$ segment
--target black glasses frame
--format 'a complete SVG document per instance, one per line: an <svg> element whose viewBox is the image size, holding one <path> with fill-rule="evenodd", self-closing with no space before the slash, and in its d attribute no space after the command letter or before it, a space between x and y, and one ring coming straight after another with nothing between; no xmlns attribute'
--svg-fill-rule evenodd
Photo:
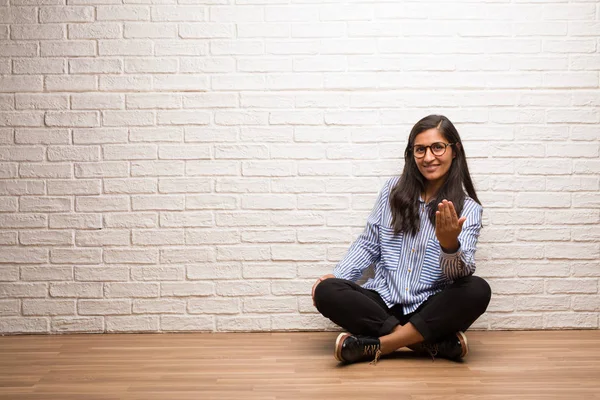
<svg viewBox="0 0 600 400"><path fill-rule="evenodd" d="M440 156L444 155L447 150L447 147L450 146L454 145L456 143L451 143L435 142L428 146L413 146L413 156L420 159L425 157L427 153L427 149L430 149L432 154L439 157ZM440 145L440 144L445 146L441 154L436 154L433 150L432 146L436 145ZM417 155L415 150L417 147L426 149L422 156Z"/></svg>

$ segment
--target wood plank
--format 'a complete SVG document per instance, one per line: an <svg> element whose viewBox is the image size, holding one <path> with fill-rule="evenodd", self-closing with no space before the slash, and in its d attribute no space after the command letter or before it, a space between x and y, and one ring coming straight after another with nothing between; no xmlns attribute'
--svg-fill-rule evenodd
<svg viewBox="0 0 600 400"><path fill-rule="evenodd" d="M337 334L333 332L133 334L95 334L10 336L0 337L0 399L22 400L37 399L135 400L172 399L349 399L353 398L426 400L433 399L600 399L600 331L468 332L470 355L462 362L420 357L406 348L383 359L375 366L366 363L339 365L333 357L333 345Z"/></svg>

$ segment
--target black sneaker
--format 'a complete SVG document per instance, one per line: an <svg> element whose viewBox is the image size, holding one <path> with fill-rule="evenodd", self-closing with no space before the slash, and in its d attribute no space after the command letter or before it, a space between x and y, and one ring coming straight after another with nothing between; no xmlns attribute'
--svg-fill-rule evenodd
<svg viewBox="0 0 600 400"><path fill-rule="evenodd" d="M468 353L467 337L461 330L455 334L434 343L421 343L409 346L409 348L420 354L429 354L433 361L436 357L440 357L452 360L459 360L465 357Z"/></svg>
<svg viewBox="0 0 600 400"><path fill-rule="evenodd" d="M336 340L334 356L337 360L346 363L351 363L372 359L375 364L381 355L380 346L380 341L378 338L363 336L357 336L346 333L341 333Z"/></svg>

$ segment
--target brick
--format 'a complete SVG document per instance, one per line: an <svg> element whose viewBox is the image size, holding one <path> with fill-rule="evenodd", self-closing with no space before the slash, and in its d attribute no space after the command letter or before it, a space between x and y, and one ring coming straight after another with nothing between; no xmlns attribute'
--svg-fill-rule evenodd
<svg viewBox="0 0 600 400"><path fill-rule="evenodd" d="M572 304L573 310L578 311L600 311L600 296L585 295L583 296L572 296Z"/></svg>
<svg viewBox="0 0 600 400"><path fill-rule="evenodd" d="M232 196L224 195L216 195L209 194L205 195L186 195L186 210L206 209L215 210L215 209L220 210L237 209L237 201L236 197Z"/></svg>
<svg viewBox="0 0 600 400"><path fill-rule="evenodd" d="M179 72L188 73L218 73L233 72L236 70L235 65L235 59L231 57L207 57L199 58L195 57L191 58L180 58ZM219 94L207 93L208 96L219 96ZM189 105L183 108L193 108ZM241 67L239 71L244 71ZM230 94L234 96L236 94Z"/></svg>
<svg viewBox="0 0 600 400"><path fill-rule="evenodd" d="M44 7L40 8L39 18L41 23L53 23L76 22L92 22L94 18L94 7L72 6L58 6L56 7Z"/></svg>
<svg viewBox="0 0 600 400"><path fill-rule="evenodd" d="M292 231L284 230L267 230L245 229L242 233L242 241L252 243L291 243L295 242L296 238L296 233Z"/></svg>
<svg viewBox="0 0 600 400"><path fill-rule="evenodd" d="M77 303L77 311L79 315L96 315L100 316L111 315L124 315L131 314L132 305L131 304L131 300L79 300Z"/></svg>
<svg viewBox="0 0 600 400"><path fill-rule="evenodd" d="M555 280L548 280L546 283L546 292L552 294L593 294L598 293L598 279L557 279Z"/></svg>
<svg viewBox="0 0 600 400"><path fill-rule="evenodd" d="M51 58L37 59L24 59L13 60L13 74L63 74L67 71L65 59L55 59Z"/></svg>
<svg viewBox="0 0 600 400"><path fill-rule="evenodd" d="M71 96L71 109L94 110L120 109L124 108L124 102L125 104L124 96L120 94L113 94L97 93L91 94L85 93L87 94L75 94ZM99 129L98 132L102 132Z"/></svg>
<svg viewBox="0 0 600 400"><path fill-rule="evenodd" d="M18 243L18 233L16 232L8 232L4 231L6 232L0 232L0 245L17 245Z"/></svg>
<svg viewBox="0 0 600 400"><path fill-rule="evenodd" d="M30 92L41 92L43 89L43 82L42 77L34 76L4 76L0 78L0 93L11 93L18 92L26 90ZM3 53L4 56L8 56L9 54ZM0 45L0 51L4 50ZM32 56L36 56L33 53Z"/></svg>
<svg viewBox="0 0 600 400"><path fill-rule="evenodd" d="M278 263L272 263L268 264L260 263L252 263L254 264L245 263L243 267L243 277L253 279L275 279L296 278L296 267L294 264Z"/></svg>
<svg viewBox="0 0 600 400"><path fill-rule="evenodd" d="M128 21L150 20L150 7L142 5L108 5L104 6L96 6L96 16L97 20Z"/></svg>
<svg viewBox="0 0 600 400"><path fill-rule="evenodd" d="M284 176L293 176L295 167L293 163L282 161L278 162L272 161L250 161L242 163L242 175L247 176L267 176L271 177Z"/></svg>
<svg viewBox="0 0 600 400"><path fill-rule="evenodd" d="M203 75L169 75L153 76L153 86L155 90L163 91L206 91L209 87L209 81L207 76ZM198 116L197 121L206 121L206 114L201 113L199 118ZM188 115L188 119L193 116L180 112L174 115ZM167 113L163 113L167 121L169 118ZM208 125L208 121L203 123Z"/></svg>
<svg viewBox="0 0 600 400"><path fill-rule="evenodd" d="M75 301L71 300L50 300L46 299L40 300L34 300L24 299L22 306L23 315L28 316L41 316L48 315L46 316L67 315L75 315Z"/></svg>
<svg viewBox="0 0 600 400"><path fill-rule="evenodd" d="M158 186L156 179L149 179L143 178L137 179L127 178L125 179L104 179L104 192L108 194L145 194L156 193Z"/></svg>
<svg viewBox="0 0 600 400"><path fill-rule="evenodd" d="M200 265L187 265L187 279L192 280L238 279L242 278L240 263L236 262L218 263L211 262L209 263L204 263Z"/></svg>
<svg viewBox="0 0 600 400"><path fill-rule="evenodd" d="M124 177L129 175L128 167L129 167L127 162L102 162L98 163L74 163L75 177L78 178L91 178L114 177Z"/></svg>
<svg viewBox="0 0 600 400"><path fill-rule="evenodd" d="M133 305L133 314L183 314L186 308L186 304L184 300L168 299L161 298L160 300L134 300Z"/></svg>
<svg viewBox="0 0 600 400"><path fill-rule="evenodd" d="M242 296L262 296L270 294L270 287L268 282L264 281L219 281L217 285L216 291L218 295L235 297Z"/></svg>
<svg viewBox="0 0 600 400"><path fill-rule="evenodd" d="M166 40L158 39L153 41L155 46L154 51L155 56L202 56L208 54L208 44L203 40L186 39L185 41L177 40Z"/></svg>
<svg viewBox="0 0 600 400"><path fill-rule="evenodd" d="M71 245L73 242L73 234L69 231L21 231L19 234L19 241L21 245L47 245L51 246L58 245Z"/></svg>
<svg viewBox="0 0 600 400"><path fill-rule="evenodd" d="M182 101L180 95L164 93L166 94L128 94L126 97L126 104L128 109L164 109L181 108ZM154 130L158 136L159 129L155 128L136 128L132 130L132 134L135 130L138 134L145 133L150 133ZM183 131L182 129L174 128L166 131L174 132Z"/></svg>
<svg viewBox="0 0 600 400"><path fill-rule="evenodd" d="M578 243L568 242L548 244L545 245L545 254L548 259L594 259L600 257L600 246L596 244Z"/></svg>
<svg viewBox="0 0 600 400"><path fill-rule="evenodd" d="M129 270L128 266L109 267L101 266L83 266L83 267L74 267L75 280L85 282L94 282L127 281L129 278Z"/></svg>
<svg viewBox="0 0 600 400"><path fill-rule="evenodd" d="M155 283L105 283L105 296L108 298L139 298L158 297L159 289L159 284Z"/></svg>
<svg viewBox="0 0 600 400"><path fill-rule="evenodd" d="M6 43L7 42L0 43L0 50L4 57L35 57L37 54L39 45L36 43L30 43L23 41L13 41ZM7 81L9 82L13 80L8 77Z"/></svg>
<svg viewBox="0 0 600 400"><path fill-rule="evenodd" d="M255 331L263 332L270 330L271 326L270 318L265 316L256 317L254 316L248 316L244 317L237 316L233 317L218 317L217 322L217 331L230 331L234 332Z"/></svg>
<svg viewBox="0 0 600 400"><path fill-rule="evenodd" d="M126 125L135 126L150 126L154 124L154 113L151 111L102 111L102 122L104 126L122 126Z"/></svg>
<svg viewBox="0 0 600 400"><path fill-rule="evenodd" d="M206 39L213 38L234 38L235 27L233 24L211 23L204 22L199 24L191 23L187 23L179 24L179 36L184 39L191 38L196 38L194 39L202 38Z"/></svg>
<svg viewBox="0 0 600 400"><path fill-rule="evenodd" d="M99 212L122 211L129 211L129 198L125 196L100 196L96 197L90 196L85 197L80 197L76 198L76 204L75 209L79 212Z"/></svg>
<svg viewBox="0 0 600 400"><path fill-rule="evenodd" d="M516 299L516 311L551 311L568 310L570 305L570 296L558 296L521 296Z"/></svg>
<svg viewBox="0 0 600 400"><path fill-rule="evenodd" d="M267 195L249 194L244 194L242 197L242 209L264 209L279 210L284 209L291 210L296 208L296 199L294 195L271 194Z"/></svg>
<svg viewBox="0 0 600 400"><path fill-rule="evenodd" d="M123 36L126 38L176 38L178 35L178 28L176 24L164 23L158 23L154 22L150 23L140 23L126 22L124 25L124 31Z"/></svg>
<svg viewBox="0 0 600 400"><path fill-rule="evenodd" d="M21 280L26 281L72 281L73 277L72 266L54 266L43 265L39 266L21 266Z"/></svg>
<svg viewBox="0 0 600 400"><path fill-rule="evenodd" d="M270 216L270 218L262 216L263 221L271 221L274 226L322 226L325 222L325 216L323 213L311 211L310 212L296 211L292 212L278 211Z"/></svg>
<svg viewBox="0 0 600 400"><path fill-rule="evenodd" d="M243 179L227 178L217 178L216 187L215 191L218 193L261 193L268 192L269 184L268 180L264 179L257 179L247 178Z"/></svg>
<svg viewBox="0 0 600 400"><path fill-rule="evenodd" d="M49 218L45 215L39 214L28 214L6 215L0 215L0 226L5 229L8 228L46 228L48 224L47 219Z"/></svg>
<svg viewBox="0 0 600 400"><path fill-rule="evenodd" d="M187 316L161 316L160 326L162 331L215 331L213 316L197 316L193 317Z"/></svg>
<svg viewBox="0 0 600 400"><path fill-rule="evenodd" d="M74 75L70 76L45 76L44 85L47 91L58 92L74 92L93 91L98 89L97 79L95 76L79 75ZM58 116L54 116L55 120ZM91 113L87 113L88 116Z"/></svg>
<svg viewBox="0 0 600 400"><path fill-rule="evenodd" d="M135 245L148 246L153 246L184 245L184 230L166 230L158 229L156 230L132 230L132 243Z"/></svg>
<svg viewBox="0 0 600 400"><path fill-rule="evenodd" d="M3 334L18 333L48 333L49 329L48 322L48 318L34 318L12 317L0 319L0 332L3 332Z"/></svg>
<svg viewBox="0 0 600 400"><path fill-rule="evenodd" d="M50 296L55 297L61 297L92 298L102 298L102 283L76 283L70 282L68 283L50 283Z"/></svg>
<svg viewBox="0 0 600 400"><path fill-rule="evenodd" d="M72 202L70 198L64 197L21 197L20 202L20 212L67 212L72 210Z"/></svg>
<svg viewBox="0 0 600 400"><path fill-rule="evenodd" d="M4 179L9 178L17 178L19 174L18 169L19 165L16 163L0 163L0 177Z"/></svg>
<svg viewBox="0 0 600 400"><path fill-rule="evenodd" d="M141 176L159 177L162 176L183 176L186 165L183 161L164 161L139 161L131 163L131 177Z"/></svg>
<svg viewBox="0 0 600 400"><path fill-rule="evenodd" d="M271 316L272 322L272 329L279 331L287 331L291 330L295 331L314 330L322 331L325 330L338 330L337 326L320 315L303 315L299 316L283 315Z"/></svg>
<svg viewBox="0 0 600 400"><path fill-rule="evenodd" d="M102 256L101 255L101 249L51 249L50 254L50 259L53 264L97 264L101 263Z"/></svg>
<svg viewBox="0 0 600 400"><path fill-rule="evenodd" d="M208 212L162 212L160 216L160 226L168 228L181 227L185 228L202 227L209 227L214 225L213 220L212 213ZM191 231L186 231L186 239L191 237L187 234ZM188 244L190 243L186 240Z"/></svg>
<svg viewBox="0 0 600 400"><path fill-rule="evenodd" d="M275 261L311 261L309 260L319 261L325 259L325 249L320 246L313 246L279 245L273 245L271 249L272 253L272 259Z"/></svg>
<svg viewBox="0 0 600 400"><path fill-rule="evenodd" d="M39 195L44 194L44 181L24 180L4 180L0 182L0 195Z"/></svg>
<svg viewBox="0 0 600 400"><path fill-rule="evenodd" d="M140 281L181 281L185 279L185 270L184 266L145 266L137 267L135 266L131 268L131 276L133 280Z"/></svg>
<svg viewBox="0 0 600 400"><path fill-rule="evenodd" d="M149 144L144 145L136 144L109 144L104 146L103 147L103 156L104 160L149 160L156 159L157 155L157 145ZM133 171L133 164L132 169Z"/></svg>
<svg viewBox="0 0 600 400"><path fill-rule="evenodd" d="M43 126L43 116L41 112L31 112L27 113L21 112L0 112L0 126L37 127Z"/></svg>
<svg viewBox="0 0 600 400"><path fill-rule="evenodd" d="M125 72L130 73L173 73L177 72L178 64L176 59L164 58L139 58L135 59L129 59L125 61Z"/></svg>
<svg viewBox="0 0 600 400"><path fill-rule="evenodd" d="M211 150L209 146L199 145L190 145L188 144L184 146L176 145L160 145L159 148L158 155L159 159L169 159L186 160L211 159Z"/></svg>
<svg viewBox="0 0 600 400"><path fill-rule="evenodd" d="M128 212L127 214L119 213L104 213L104 225L108 228L153 228L158 226L158 215L154 213L134 213Z"/></svg>
<svg viewBox="0 0 600 400"><path fill-rule="evenodd" d="M41 264L47 262L48 256L48 251L44 249L31 249L18 248L14 249L11 249L10 253L8 252L0 252L0 263L17 264ZM3 224L0 224L4 227L10 227Z"/></svg>
<svg viewBox="0 0 600 400"><path fill-rule="evenodd" d="M67 129L15 129L15 143L22 144L42 144L46 145L59 144L70 144L70 135Z"/></svg>
<svg viewBox="0 0 600 400"><path fill-rule="evenodd" d="M119 229L104 229L106 230L86 231L77 231L75 242L77 246L87 247L104 246L128 246L130 243L130 234L129 230Z"/></svg>
<svg viewBox="0 0 600 400"><path fill-rule="evenodd" d="M192 298L188 300L187 311L191 314L238 314L240 310L239 300L234 298L209 298L205 297L200 299L196 299Z"/></svg>
<svg viewBox="0 0 600 400"><path fill-rule="evenodd" d="M585 328L597 328L598 324L598 313L569 312L564 312L562 313L550 313L543 315L544 319L544 324L546 328L556 329L557 328L574 328L578 329Z"/></svg>
<svg viewBox="0 0 600 400"><path fill-rule="evenodd" d="M4 317L9 316L15 316L20 314L20 305L18 300L0 300L0 316Z"/></svg>
<svg viewBox="0 0 600 400"><path fill-rule="evenodd" d="M108 264L156 264L158 261L158 250L152 249L104 249L104 262Z"/></svg>
<svg viewBox="0 0 600 400"><path fill-rule="evenodd" d="M200 282L170 283L166 283L162 282L161 285L161 290L160 295L164 297L165 296L181 297L194 296L209 296L214 294L214 284L210 282Z"/></svg>
<svg viewBox="0 0 600 400"><path fill-rule="evenodd" d="M160 250L160 264L181 264L186 263L188 264L201 263L215 260L215 255L213 249L200 247L196 248L192 247L188 247L184 248L169 248Z"/></svg>
<svg viewBox="0 0 600 400"><path fill-rule="evenodd" d="M106 328L106 332L153 332L159 330L159 321L158 316L111 316L105 318Z"/></svg>
<svg viewBox="0 0 600 400"><path fill-rule="evenodd" d="M69 40L68 42L59 42L43 41L41 42L40 53L42 57L77 57L94 56L96 53L95 44L91 41L82 40L82 41Z"/></svg>
<svg viewBox="0 0 600 400"><path fill-rule="evenodd" d="M45 123L47 126L70 127L92 127L99 126L99 116L98 112L90 111L87 112L83 111L58 111L54 112L50 111L45 114ZM88 159L88 161L95 160L98 158L94 158L92 159ZM73 161L82 160L77 158ZM52 159L50 160L56 161L61 159L56 160ZM85 158L81 161L87 160ZM63 151L67 151L65 148Z"/></svg>
<svg viewBox="0 0 600 400"><path fill-rule="evenodd" d="M296 312L298 309L296 298L292 297L285 298L279 297L274 298L250 298L244 299L243 306L244 313L289 313Z"/></svg>
<svg viewBox="0 0 600 400"><path fill-rule="evenodd" d="M49 195L99 195L101 188L101 180L49 180L47 183L47 190Z"/></svg>
<svg viewBox="0 0 600 400"><path fill-rule="evenodd" d="M132 196L131 200L132 204L132 210L136 211L155 210L184 210L184 196L180 195L148 195L146 196Z"/></svg>
<svg viewBox="0 0 600 400"><path fill-rule="evenodd" d="M544 325L543 322L543 316L538 314L511 314L509 315L490 315L489 318L490 327L493 329L506 330L514 330L537 329L542 329Z"/></svg>
<svg viewBox="0 0 600 400"><path fill-rule="evenodd" d="M17 266L3 266L0 270L0 281L9 282L15 282L19 280L19 267Z"/></svg>
<svg viewBox="0 0 600 400"><path fill-rule="evenodd" d="M124 72L123 60L107 58L106 59L100 58L78 58L69 60L69 72L77 74L114 74Z"/></svg>
<svg viewBox="0 0 600 400"><path fill-rule="evenodd" d="M183 138L183 128L176 127L168 128L130 128L130 140L133 142L180 142Z"/></svg>
<svg viewBox="0 0 600 400"><path fill-rule="evenodd" d="M219 246L217 249L217 261L230 261L234 260L247 261L260 261L269 260L271 256L269 246L243 246L238 245L234 246Z"/></svg>
<svg viewBox="0 0 600 400"><path fill-rule="evenodd" d="M240 172L240 161L228 161L212 160L210 161L186 161L185 170L186 175L195 176L237 176ZM166 164L171 164L174 162L163 162ZM132 166L132 173L133 171L133 164Z"/></svg>
<svg viewBox="0 0 600 400"><path fill-rule="evenodd" d="M101 75L99 78L99 87L101 91L147 91L152 89L152 78L149 76L130 76L108 75Z"/></svg>

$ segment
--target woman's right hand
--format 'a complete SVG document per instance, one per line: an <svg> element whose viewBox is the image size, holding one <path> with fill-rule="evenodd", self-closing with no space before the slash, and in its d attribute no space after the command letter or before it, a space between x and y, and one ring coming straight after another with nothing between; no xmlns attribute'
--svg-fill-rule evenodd
<svg viewBox="0 0 600 400"><path fill-rule="evenodd" d="M331 278L335 278L336 277L332 274L326 274L317 279L317 280L313 286L312 289L312 293L313 305L316 306L314 298L315 290L319 283L323 281L324 280Z"/></svg>

